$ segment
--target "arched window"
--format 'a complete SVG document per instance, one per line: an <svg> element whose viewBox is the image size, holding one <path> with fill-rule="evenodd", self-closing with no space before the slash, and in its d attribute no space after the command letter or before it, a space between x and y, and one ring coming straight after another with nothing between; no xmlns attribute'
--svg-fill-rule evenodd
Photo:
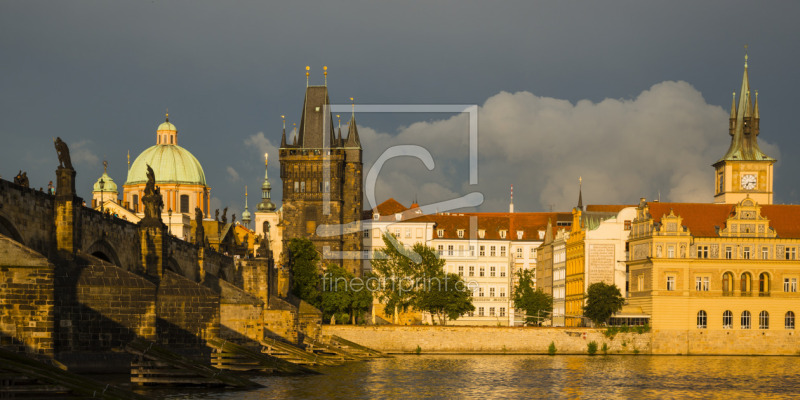
<svg viewBox="0 0 800 400"><path fill-rule="evenodd" d="M759 274L759 296L769 296L770 288L770 279L769 275L765 272L763 272Z"/></svg>
<svg viewBox="0 0 800 400"><path fill-rule="evenodd" d="M769 313L766 311L761 311L759 315L759 329L769 329Z"/></svg>
<svg viewBox="0 0 800 400"><path fill-rule="evenodd" d="M138 213L139 205L139 196L136 194L135 193L132 197L132 205L133 211Z"/></svg>
<svg viewBox="0 0 800 400"><path fill-rule="evenodd" d="M795 329L795 315L793 311L788 311L785 315L785 329Z"/></svg>
<svg viewBox="0 0 800 400"><path fill-rule="evenodd" d="M706 329L707 327L707 314L704 310L700 310L697 314L697 328L700 329Z"/></svg>
<svg viewBox="0 0 800 400"><path fill-rule="evenodd" d="M747 272L741 274L741 283L740 288L742 296L746 296L750 295L750 291L752 290L752 279L751 275Z"/></svg>
<svg viewBox="0 0 800 400"><path fill-rule="evenodd" d="M731 311L730 310L726 310L723 314L723 329L732 329L733 327L733 315Z"/></svg>
<svg viewBox="0 0 800 400"><path fill-rule="evenodd" d="M743 311L741 315L741 329L750 329L751 319L751 315L749 311Z"/></svg>
<svg viewBox="0 0 800 400"><path fill-rule="evenodd" d="M732 272L727 272L723 274L722 283L723 295L733 295L734 289L734 276Z"/></svg>

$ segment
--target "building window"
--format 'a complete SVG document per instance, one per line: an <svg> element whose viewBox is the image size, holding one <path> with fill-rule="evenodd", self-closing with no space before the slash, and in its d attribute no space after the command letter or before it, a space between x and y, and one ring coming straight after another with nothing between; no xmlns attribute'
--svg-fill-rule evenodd
<svg viewBox="0 0 800 400"><path fill-rule="evenodd" d="M463 238L464 234L464 230L462 229L458 229L457 232L458 238Z"/></svg>
<svg viewBox="0 0 800 400"><path fill-rule="evenodd" d="M132 202L133 204L133 211L138 213L139 197L136 193L135 195L134 193Z"/></svg>
<svg viewBox="0 0 800 400"><path fill-rule="evenodd" d="M480 277L484 277L485 275L485 267L481 266L479 270L479 275Z"/></svg>
<svg viewBox="0 0 800 400"><path fill-rule="evenodd" d="M749 311L743 311L741 315L741 329L750 329L751 319L751 315Z"/></svg>
<svg viewBox="0 0 800 400"><path fill-rule="evenodd" d="M489 316L495 316L495 307L490 307L489 310Z"/></svg>
<svg viewBox="0 0 800 400"><path fill-rule="evenodd" d="M790 311L788 311L785 315L785 329L794 329L795 327L795 316L794 312Z"/></svg>
<svg viewBox="0 0 800 400"><path fill-rule="evenodd" d="M442 245L438 245L437 248L437 252L439 256L443 256L444 254L444 246Z"/></svg>
<svg viewBox="0 0 800 400"><path fill-rule="evenodd" d="M519 248L516 248L516 258L523 258L523 249L521 247L517 247Z"/></svg>
<svg viewBox="0 0 800 400"><path fill-rule="evenodd" d="M187 195L181 195L180 198L180 212L183 213L189 213L189 196Z"/></svg>
<svg viewBox="0 0 800 400"><path fill-rule="evenodd" d="M465 276L464 275L464 266L458 266L458 275L461 277Z"/></svg>
<svg viewBox="0 0 800 400"><path fill-rule="evenodd" d="M496 256L496 246L490 246L490 256L492 257Z"/></svg>
<svg viewBox="0 0 800 400"><path fill-rule="evenodd" d="M404 234L405 232L405 238L410 238L412 237L411 232L411 228L405 228Z"/></svg>
<svg viewBox="0 0 800 400"><path fill-rule="evenodd" d="M506 255L506 246L501 246L500 249L500 255L501 257L505 257Z"/></svg>
<svg viewBox="0 0 800 400"><path fill-rule="evenodd" d="M505 230L501 230L499 231L500 237L501 239L505 239L506 237L506 235L507 231Z"/></svg>
<svg viewBox="0 0 800 400"><path fill-rule="evenodd" d="M697 249L697 257L700 258L708 258L709 251L709 247L707 246L698 246Z"/></svg>
<svg viewBox="0 0 800 400"><path fill-rule="evenodd" d="M485 288L481 287L479 289L479 297L484 297L484 289Z"/></svg>
<svg viewBox="0 0 800 400"><path fill-rule="evenodd" d="M697 328L700 329L706 329L707 327L707 314L704 310L700 310L697 314Z"/></svg>
<svg viewBox="0 0 800 400"><path fill-rule="evenodd" d="M505 288L503 287L502 286L499 290L499 296L503 298L506 297Z"/></svg>
<svg viewBox="0 0 800 400"><path fill-rule="evenodd" d="M668 246L668 251L667 249L668 257L669 258L675 258L675 250L674 246Z"/></svg>
<svg viewBox="0 0 800 400"><path fill-rule="evenodd" d="M478 310L478 316L484 316L484 307L479 307Z"/></svg>
<svg viewBox="0 0 800 400"><path fill-rule="evenodd" d="M523 233L525 232L521 231L517 231L517 239L520 240L523 238Z"/></svg>
<svg viewBox="0 0 800 400"><path fill-rule="evenodd" d="M485 235L485 230L482 230L482 229L478 231L478 234L479 238L483 239Z"/></svg>
<svg viewBox="0 0 800 400"><path fill-rule="evenodd" d="M769 275L765 272L763 272L759 274L759 295L762 296L768 296L770 291L770 279Z"/></svg>
<svg viewBox="0 0 800 400"><path fill-rule="evenodd" d="M749 295L749 293L752 289L752 278L750 274L746 272L741 275L740 284L740 289L743 296L745 295Z"/></svg>
<svg viewBox="0 0 800 400"><path fill-rule="evenodd" d="M506 275L506 268L505 266L501 266L500 269L500 277L505 277Z"/></svg>
<svg viewBox="0 0 800 400"><path fill-rule="evenodd" d="M302 182L300 182L300 191L301 193L305 192L306 184L306 182L304 181Z"/></svg>
<svg viewBox="0 0 800 400"><path fill-rule="evenodd" d="M769 329L769 313L766 311L761 311L759 315L759 329Z"/></svg>
<svg viewBox="0 0 800 400"><path fill-rule="evenodd" d="M325 193L329 193L330 191L330 183L329 181L325 181L324 184L324 191Z"/></svg>
<svg viewBox="0 0 800 400"><path fill-rule="evenodd" d="M474 276L475 272L475 267L473 266L469 266L469 276L472 277Z"/></svg>
<svg viewBox="0 0 800 400"><path fill-rule="evenodd" d="M796 248L794 247L787 247L785 250L785 259L788 260L795 260L796 258Z"/></svg>
<svg viewBox="0 0 800 400"><path fill-rule="evenodd" d="M725 258L727 259L731 259L732 257L732 248L730 247L726 247L725 250Z"/></svg>
<svg viewBox="0 0 800 400"><path fill-rule="evenodd" d="M750 259L750 247L747 246L743 248L743 258L746 259Z"/></svg>
<svg viewBox="0 0 800 400"><path fill-rule="evenodd" d="M490 277L495 277L496 275L496 267L494 266L490 266Z"/></svg>
<svg viewBox="0 0 800 400"><path fill-rule="evenodd" d="M452 245L448 245L448 256L453 256L454 254L454 246Z"/></svg>
<svg viewBox="0 0 800 400"><path fill-rule="evenodd" d="M295 181L293 185L293 190L295 193L299 192L299 182L297 181Z"/></svg>
<svg viewBox="0 0 800 400"><path fill-rule="evenodd" d="M762 256L761 258L765 260L769 258L769 251L768 247L762 247Z"/></svg>
<svg viewBox="0 0 800 400"><path fill-rule="evenodd" d="M733 315L731 311L730 310L726 310L723 314L723 329L732 329L733 327Z"/></svg>
<svg viewBox="0 0 800 400"><path fill-rule="evenodd" d="M496 288L493 287L489 288L489 297L495 297L495 289Z"/></svg>
<svg viewBox="0 0 800 400"><path fill-rule="evenodd" d="M732 295L734 290L733 286L734 284L734 278L733 273L729 272L723 273L722 284L723 295Z"/></svg>
<svg viewBox="0 0 800 400"><path fill-rule="evenodd" d="M397 238L400 238L401 230L400 228L395 228L394 236Z"/></svg>
<svg viewBox="0 0 800 400"><path fill-rule="evenodd" d="M500 307L499 310L499 316L501 317L505 317L505 311L506 311L505 307Z"/></svg>
<svg viewBox="0 0 800 400"><path fill-rule="evenodd" d="M784 292L797 292L797 278L784 278Z"/></svg>
<svg viewBox="0 0 800 400"><path fill-rule="evenodd" d="M370 236L369 230L365 230L363 233L363 237L365 238L369 238Z"/></svg>
<svg viewBox="0 0 800 400"><path fill-rule="evenodd" d="M710 278L706 276L704 277L698 277L700 276L696 277L696 291L709 291L710 287Z"/></svg>
<svg viewBox="0 0 800 400"><path fill-rule="evenodd" d="M530 250L530 258L532 259L536 259L537 254L536 253L536 248L532 247Z"/></svg>
<svg viewBox="0 0 800 400"><path fill-rule="evenodd" d="M624 223L624 230L626 231L630 231L631 229L632 221L630 220L625 220Z"/></svg>
<svg viewBox="0 0 800 400"><path fill-rule="evenodd" d="M667 291L674 291L675 289L675 277L673 276L667 276L667 283L666 287Z"/></svg>
<svg viewBox="0 0 800 400"><path fill-rule="evenodd" d="M644 277L643 275L639 275L637 281L637 287L638 291L643 291L644 289Z"/></svg>
<svg viewBox="0 0 800 400"><path fill-rule="evenodd" d="M485 246L483 245L482 244L479 248L479 256L485 256Z"/></svg>
<svg viewBox="0 0 800 400"><path fill-rule="evenodd" d="M437 232L438 237L440 238L444 236L444 230L442 229L438 229Z"/></svg>
<svg viewBox="0 0 800 400"><path fill-rule="evenodd" d="M469 255L472 257L476 256L475 255L475 247L474 245L470 245L469 248Z"/></svg>

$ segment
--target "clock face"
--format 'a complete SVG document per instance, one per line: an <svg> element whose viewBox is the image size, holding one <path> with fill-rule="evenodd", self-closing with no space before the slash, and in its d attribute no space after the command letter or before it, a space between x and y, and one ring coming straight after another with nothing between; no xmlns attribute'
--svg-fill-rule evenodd
<svg viewBox="0 0 800 400"><path fill-rule="evenodd" d="M742 189L747 190L752 190L756 188L757 180L756 176L752 174L746 174L742 176L741 181L741 185Z"/></svg>

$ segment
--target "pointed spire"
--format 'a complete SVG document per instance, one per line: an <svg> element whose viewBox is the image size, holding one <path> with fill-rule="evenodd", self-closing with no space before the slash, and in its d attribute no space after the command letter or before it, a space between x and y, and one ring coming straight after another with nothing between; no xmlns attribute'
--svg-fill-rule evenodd
<svg viewBox="0 0 800 400"><path fill-rule="evenodd" d="M249 224L251 221L251 213L249 212L248 205L248 195L247 186L245 186L245 208L242 214L242 222L244 226L249 228Z"/></svg>
<svg viewBox="0 0 800 400"><path fill-rule="evenodd" d="M754 118L759 119L760 119L759 109L758 104L758 90L756 90L755 95L756 93L755 102L753 116Z"/></svg>
<svg viewBox="0 0 800 400"><path fill-rule="evenodd" d="M513 193L513 184L511 184L510 189L510 200L509 209L509 213L514 213Z"/></svg>
<svg viewBox="0 0 800 400"><path fill-rule="evenodd" d="M311 66L306 66L306 80L307 88L309 85L310 67Z"/></svg>
<svg viewBox="0 0 800 400"><path fill-rule="evenodd" d="M355 117L354 112L355 108L354 99L352 96L350 99L352 103L352 112L351 119L349 123L349 127L348 136L344 147L356 147L361 148L361 144L356 125Z"/></svg>
<svg viewBox="0 0 800 400"><path fill-rule="evenodd" d="M327 71L328 67L327 66L323 66L324 74L324 85L327 86Z"/></svg>
<svg viewBox="0 0 800 400"><path fill-rule="evenodd" d="M736 97L736 93L734 90L732 97L731 113L730 116L731 119L735 119L736 117L736 105L735 101Z"/></svg>
<svg viewBox="0 0 800 400"><path fill-rule="evenodd" d="M281 115L283 128L282 133L281 143L280 146L281 148L285 148L286 146L286 140L285 125L286 127L285 120L285 115Z"/></svg>
<svg viewBox="0 0 800 400"><path fill-rule="evenodd" d="M276 208L275 204L271 202L271 185L269 181L268 174L268 153L265 153L265 175L264 180L261 187L262 189L262 200L257 206L257 210L260 212L270 212L275 210Z"/></svg>
<svg viewBox="0 0 800 400"><path fill-rule="evenodd" d="M579 195L578 204L577 208L583 211L582 192L582 177L579 177Z"/></svg>

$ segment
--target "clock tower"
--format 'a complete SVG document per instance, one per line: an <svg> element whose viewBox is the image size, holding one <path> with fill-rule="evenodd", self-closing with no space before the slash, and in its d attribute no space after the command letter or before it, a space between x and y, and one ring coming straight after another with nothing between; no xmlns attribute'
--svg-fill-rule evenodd
<svg viewBox="0 0 800 400"><path fill-rule="evenodd" d="M758 146L759 124L758 92L756 90L754 102L752 101L749 84L747 56L745 54L745 66L742 84L737 105L735 92L733 96L729 126L729 133L731 137L731 144L726 154L712 166L715 168L715 203L735 204L748 197L761 204L773 204L773 165L777 160L764 154Z"/></svg>

